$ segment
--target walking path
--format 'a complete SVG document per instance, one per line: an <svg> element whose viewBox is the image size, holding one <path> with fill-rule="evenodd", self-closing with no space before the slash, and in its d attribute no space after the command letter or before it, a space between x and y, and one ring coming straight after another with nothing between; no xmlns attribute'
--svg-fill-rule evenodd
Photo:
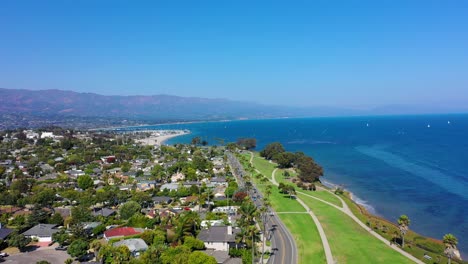
<svg viewBox="0 0 468 264"><path fill-rule="evenodd" d="M342 204L342 208L322 199L313 196L299 191L296 192L324 203L333 207L341 211L347 215L363 228L369 232L372 235L390 247L411 260L419 264L424 264L424 262L420 260L415 257L389 241L383 237L379 234L375 232L369 227L359 220L350 209L349 207L344 201L341 197L330 191L323 188L322 189L332 194L340 200ZM278 183L275 176L278 169L276 167L272 174L271 182L276 185L278 185ZM312 217L314 218L313 214L303 202L303 201L298 198L296 199L310 212ZM317 218L318 225L316 222L317 227L320 233L321 225ZM253 154L251 154L251 161L253 158ZM326 241L326 238L324 233L324 237ZM328 261L328 255L327 257L327 263ZM328 242L325 243L328 245ZM322 241L324 240L322 237Z"/></svg>
<svg viewBox="0 0 468 264"><path fill-rule="evenodd" d="M393 244L379 234L375 232L369 227L360 221L354 214L347 205L342 198L332 192L328 191L337 197L342 202L343 208L341 208L324 200L310 195L299 191L297 193L304 195L319 201L327 204L341 211L347 215L363 228L369 232L372 235L381 241L385 243L385 244L398 252L411 260L419 264L424 264L424 262L418 259L412 255L398 247L397 245Z"/></svg>
<svg viewBox="0 0 468 264"><path fill-rule="evenodd" d="M316 216L312 211L301 199L297 198L296 198L299 203L304 207L309 214L313 220L318 230L322 243L324 250L325 255L327 264L334 264L333 256L326 235L322 226L320 222ZM272 176L270 180L275 186L279 185L275 178L275 174L278 169L276 168L272 171ZM250 160L251 165L253 166L253 154L254 153L250 152L251 157ZM260 173L258 170L256 171Z"/></svg>

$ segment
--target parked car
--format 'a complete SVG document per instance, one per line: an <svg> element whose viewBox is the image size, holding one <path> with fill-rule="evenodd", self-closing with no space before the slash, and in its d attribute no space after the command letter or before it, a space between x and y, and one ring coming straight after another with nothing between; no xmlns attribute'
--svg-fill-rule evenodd
<svg viewBox="0 0 468 264"><path fill-rule="evenodd" d="M7 253L3 252L1 252L0 255L1 258L7 257L9 255Z"/></svg>
<svg viewBox="0 0 468 264"><path fill-rule="evenodd" d="M66 251L68 247L66 246L59 246L55 248L55 250L64 251Z"/></svg>

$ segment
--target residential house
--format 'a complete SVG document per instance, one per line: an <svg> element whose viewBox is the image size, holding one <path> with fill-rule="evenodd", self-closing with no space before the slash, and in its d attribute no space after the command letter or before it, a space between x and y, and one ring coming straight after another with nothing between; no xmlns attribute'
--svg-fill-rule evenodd
<svg viewBox="0 0 468 264"><path fill-rule="evenodd" d="M228 185L227 181L225 177L215 177L210 180L210 182L215 186L226 186Z"/></svg>
<svg viewBox="0 0 468 264"><path fill-rule="evenodd" d="M137 239L129 239L123 240L113 243L114 248L115 247L118 247L123 245L127 247L129 247L128 248L133 256L139 256L141 252L143 252L147 250L148 248L148 246L143 239L139 238L135 238Z"/></svg>
<svg viewBox="0 0 468 264"><path fill-rule="evenodd" d="M152 200L154 204L169 204L173 201L171 197L165 196L154 196L156 197L152 197Z"/></svg>
<svg viewBox="0 0 468 264"><path fill-rule="evenodd" d="M7 228L3 227L1 223L0 224L0 240L6 241L4 240L15 230Z"/></svg>
<svg viewBox="0 0 468 264"><path fill-rule="evenodd" d="M82 225L83 225L83 229L86 233L91 234L92 234L94 228L95 228L101 224L101 222L83 222Z"/></svg>
<svg viewBox="0 0 468 264"><path fill-rule="evenodd" d="M171 191L173 190L177 191L179 187L179 184L177 183L166 183L168 184L163 184L160 189L161 190L169 189L167 190Z"/></svg>
<svg viewBox="0 0 468 264"><path fill-rule="evenodd" d="M71 216L71 207L67 206L68 207L56 207L53 209L55 213L57 213L61 215L63 219L65 219Z"/></svg>
<svg viewBox="0 0 468 264"><path fill-rule="evenodd" d="M154 189L156 185L155 182L156 181L139 181L137 184L137 191L144 191Z"/></svg>
<svg viewBox="0 0 468 264"><path fill-rule="evenodd" d="M235 229L231 226L212 226L208 228L201 230L197 238L204 242L206 248L215 250L220 251L225 251L229 252L229 249L236 246L236 236L240 231L240 229Z"/></svg>
<svg viewBox="0 0 468 264"><path fill-rule="evenodd" d="M242 259L240 258L232 258L229 256L229 252L225 251L220 251L210 249L202 251L204 253L215 258L217 263L220 264L242 264Z"/></svg>
<svg viewBox="0 0 468 264"><path fill-rule="evenodd" d="M223 206L221 207L217 207L212 210L212 212L214 212L227 213L228 215L232 214L236 214L239 208L239 206Z"/></svg>
<svg viewBox="0 0 468 264"><path fill-rule="evenodd" d="M104 238L107 240L109 240L113 238L117 238L130 236L139 234L143 232L143 229L130 227L120 227L116 228L110 229L104 232Z"/></svg>
<svg viewBox="0 0 468 264"><path fill-rule="evenodd" d="M99 216L108 217L116 214L116 211L112 209L106 208L96 208L92 211L92 215L96 217Z"/></svg>
<svg viewBox="0 0 468 264"><path fill-rule="evenodd" d="M185 179L185 175L182 173L178 172L174 174L171 177L171 182L173 183L177 183L175 182L181 181Z"/></svg>
<svg viewBox="0 0 468 264"><path fill-rule="evenodd" d="M60 230L56 228L58 226L54 224L38 224L30 229L23 233L24 236L29 237L32 239L38 239L39 242L48 242L48 243L52 242L52 235Z"/></svg>
<svg viewBox="0 0 468 264"><path fill-rule="evenodd" d="M77 178L77 177L85 175L85 173L81 170L72 169L64 172L70 176L70 177Z"/></svg>

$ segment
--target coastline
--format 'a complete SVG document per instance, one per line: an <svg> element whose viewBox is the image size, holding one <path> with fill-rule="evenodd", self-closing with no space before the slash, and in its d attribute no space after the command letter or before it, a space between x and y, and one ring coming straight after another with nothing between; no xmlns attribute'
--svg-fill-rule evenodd
<svg viewBox="0 0 468 264"><path fill-rule="evenodd" d="M349 198L355 203L360 206L361 206L366 209L367 212L378 217L383 217L377 213L374 207L365 200L361 198L354 194L351 190L344 188L343 189L344 191L349 194ZM341 186L332 182L321 179L321 183L327 188L331 190L333 190Z"/></svg>
<svg viewBox="0 0 468 264"><path fill-rule="evenodd" d="M150 132L151 134L150 136L143 139L139 139L135 141L139 143L152 146L160 146L164 144L167 140L180 136L190 134L191 132L187 130L149 130L145 131L138 131L141 132Z"/></svg>

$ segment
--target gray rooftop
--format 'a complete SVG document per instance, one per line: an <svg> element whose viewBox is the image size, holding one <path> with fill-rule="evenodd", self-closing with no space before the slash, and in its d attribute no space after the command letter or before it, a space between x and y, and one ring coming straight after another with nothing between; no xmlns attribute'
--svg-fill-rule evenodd
<svg viewBox="0 0 468 264"><path fill-rule="evenodd" d="M240 232L240 229L238 229L232 228L233 234L228 234L228 226L212 226L208 229L202 229L197 238L205 242L235 242L235 240L236 234Z"/></svg>
<svg viewBox="0 0 468 264"><path fill-rule="evenodd" d="M123 245L127 246L131 252L144 251L148 249L148 246L143 239L138 238L136 239L130 239L119 241L114 243L113 246L116 247Z"/></svg>
<svg viewBox="0 0 468 264"><path fill-rule="evenodd" d="M5 238L9 236L14 230L7 228L0 228L0 239L5 240Z"/></svg>
<svg viewBox="0 0 468 264"><path fill-rule="evenodd" d="M58 225L52 224L39 224L35 226L23 233L23 235L28 236L35 236L44 237L53 236L51 235L59 231L60 230L54 228Z"/></svg>
<svg viewBox="0 0 468 264"><path fill-rule="evenodd" d="M108 208L101 208L103 209L99 209L92 212L93 217L94 216L98 216L100 215L106 217L110 216L116 213L116 211Z"/></svg>

